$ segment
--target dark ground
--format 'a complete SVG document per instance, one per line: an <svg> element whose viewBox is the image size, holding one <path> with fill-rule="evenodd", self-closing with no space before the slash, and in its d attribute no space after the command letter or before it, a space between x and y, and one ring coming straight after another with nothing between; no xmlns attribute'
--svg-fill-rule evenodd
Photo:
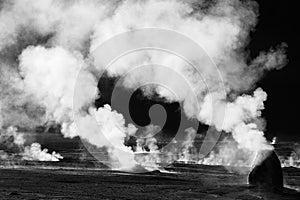
<svg viewBox="0 0 300 200"><path fill-rule="evenodd" d="M246 184L247 176L229 172L222 167L213 166L191 165L178 164L170 166L166 169L178 173L169 173L151 172L143 174L135 174L105 170L88 170L54 169L23 168L13 169L4 168L0 170L0 199L32 199L50 199L54 200L69 199L89 200L98 199L102 200L125 199L131 200L150 199L181 199L239 199L243 200L258 199L300 199L300 193L286 188L282 191L268 191L252 187ZM287 170L283 175L288 176L289 172ZM298 173L292 172L294 176Z"/></svg>
<svg viewBox="0 0 300 200"><path fill-rule="evenodd" d="M103 163L93 159L82 150L78 144L81 141L62 139L60 134L51 134L42 133L38 134L29 134L27 138L30 142L30 136L44 146L49 148L49 152L55 150L63 155L64 159L58 162L48 162L26 161L20 159L5 161L0 161L0 199L24 200L60 200L64 199L79 200L104 200L125 199L132 200L153 199L188 200L203 199L225 199L255 200L262 199L281 200L300 199L300 192L286 188L282 191L271 191L259 189L247 185L247 173L249 169L237 168L225 168L221 166L211 166L195 164L174 164L165 168L169 173L152 172L141 174L134 174L114 171L110 171ZM300 189L300 169L291 167L287 168L283 168L284 182L285 186ZM282 156L288 156L294 147L292 142L280 143L275 145L278 154ZM243 175L238 174L237 171L243 172Z"/></svg>

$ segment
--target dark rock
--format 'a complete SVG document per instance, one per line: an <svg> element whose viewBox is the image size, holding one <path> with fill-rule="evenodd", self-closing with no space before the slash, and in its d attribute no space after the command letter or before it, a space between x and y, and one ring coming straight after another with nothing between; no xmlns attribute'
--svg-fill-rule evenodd
<svg viewBox="0 0 300 200"><path fill-rule="evenodd" d="M259 152L255 160L256 165L252 170L248 176L248 180L249 184L260 187L278 189L283 188L283 175L281 167L281 164L276 153L272 150L266 150Z"/></svg>
<svg viewBox="0 0 300 200"><path fill-rule="evenodd" d="M9 195L19 195L21 194L15 191L12 192L10 192Z"/></svg>

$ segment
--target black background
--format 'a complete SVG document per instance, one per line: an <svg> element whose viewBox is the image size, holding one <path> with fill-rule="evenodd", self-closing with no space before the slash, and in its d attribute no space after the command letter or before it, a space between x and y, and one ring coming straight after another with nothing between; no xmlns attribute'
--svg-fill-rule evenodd
<svg viewBox="0 0 300 200"><path fill-rule="evenodd" d="M288 59L289 61L287 66L282 69L269 72L257 85L261 87L267 92L268 96L263 113L264 116L267 120L267 128L266 132L269 137L276 135L280 138L285 139L300 138L298 127L299 121L298 123L299 98L298 77L299 57L298 55L299 33L297 29L299 25L299 11L295 10L300 7L296 5L297 1L293 4L289 1L274 1L263 0L257 1L259 4L259 20L255 30L251 35L251 41L249 46L252 56L258 55L259 51L266 50L271 47L275 47L283 42L284 42L288 45L287 52Z"/></svg>

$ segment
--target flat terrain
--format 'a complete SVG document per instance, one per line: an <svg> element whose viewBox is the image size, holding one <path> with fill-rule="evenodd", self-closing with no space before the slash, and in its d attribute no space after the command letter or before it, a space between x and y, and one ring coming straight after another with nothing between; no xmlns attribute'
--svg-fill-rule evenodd
<svg viewBox="0 0 300 200"><path fill-rule="evenodd" d="M162 173L157 171L141 174L134 174L130 173L105 170L87 170L53 169L24 168L14 169L0 169L0 199L32 199L50 199L55 200L68 199L89 200L98 199L102 200L123 199L133 200L150 199L168 199L172 200L195 199L239 199L243 200L252 199L270 199L274 200L279 199L300 199L300 194L294 190L286 189L282 191L269 191L256 188L246 185L247 176L234 173L230 173L226 170L219 167L178 165L180 166L171 166L167 169L173 173Z"/></svg>

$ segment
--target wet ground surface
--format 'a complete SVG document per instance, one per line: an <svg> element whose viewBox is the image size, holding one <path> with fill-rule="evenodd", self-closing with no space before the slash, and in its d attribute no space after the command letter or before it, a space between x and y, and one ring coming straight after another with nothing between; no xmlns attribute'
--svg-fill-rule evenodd
<svg viewBox="0 0 300 200"><path fill-rule="evenodd" d="M246 184L247 176L229 172L222 167L214 166L190 165L180 164L167 167L168 173L162 173L158 171L150 172L142 174L136 174L106 170L88 170L54 169L24 168L12 169L6 168L0 169L0 199L32 199L50 199L54 200L69 199L83 200L87 199L91 200L96 199L104 200L123 199L133 200L148 199L181 199L239 199L243 200L258 199L300 199L300 193L286 188L281 191L273 191L252 187ZM292 171L293 176L298 174ZM298 184L296 178L294 184ZM285 172L286 177L289 172Z"/></svg>

